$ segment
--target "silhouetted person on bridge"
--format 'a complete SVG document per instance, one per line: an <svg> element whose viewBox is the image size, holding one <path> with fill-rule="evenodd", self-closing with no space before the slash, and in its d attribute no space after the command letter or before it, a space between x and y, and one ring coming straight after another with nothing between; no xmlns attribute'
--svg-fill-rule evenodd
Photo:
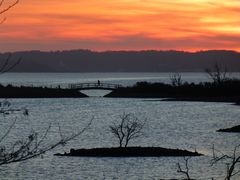
<svg viewBox="0 0 240 180"><path fill-rule="evenodd" d="M99 87L100 85L100 80L97 81L98 85Z"/></svg>

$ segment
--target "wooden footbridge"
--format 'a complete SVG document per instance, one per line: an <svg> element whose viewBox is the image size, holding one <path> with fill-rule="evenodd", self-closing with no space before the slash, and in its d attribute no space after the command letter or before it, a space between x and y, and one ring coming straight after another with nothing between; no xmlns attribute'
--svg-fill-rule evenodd
<svg viewBox="0 0 240 180"><path fill-rule="evenodd" d="M85 90L97 89L108 90L114 90L120 87L122 87L121 85L117 84L101 83L75 83L73 84L69 84L68 87L70 89Z"/></svg>

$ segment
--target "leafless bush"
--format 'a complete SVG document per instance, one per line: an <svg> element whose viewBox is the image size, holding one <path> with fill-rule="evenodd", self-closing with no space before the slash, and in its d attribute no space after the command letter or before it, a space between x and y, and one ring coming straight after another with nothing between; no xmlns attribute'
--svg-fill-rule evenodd
<svg viewBox="0 0 240 180"><path fill-rule="evenodd" d="M117 138L119 143L119 147L127 147L130 140L135 139L143 135L142 130L145 124L145 121L140 121L137 117L132 114L124 114L120 116L121 122L116 124L114 123L113 125L109 126L111 133Z"/></svg>
<svg viewBox="0 0 240 180"><path fill-rule="evenodd" d="M171 84L174 86L181 86L183 84L182 77L180 73L173 73L175 74L171 74L170 77Z"/></svg>
<svg viewBox="0 0 240 180"><path fill-rule="evenodd" d="M184 170L179 162L178 164L177 162L177 169L178 167L177 172L182 174L185 175L187 180L191 180L189 173L189 167L188 162L190 158L191 157L186 158L188 157L184 157Z"/></svg>
<svg viewBox="0 0 240 180"><path fill-rule="evenodd" d="M236 146L235 145L232 155L228 155L219 151L216 150L213 144L212 152L213 150L213 159L212 157L211 165L213 165L221 162L225 164L226 164L226 168L227 168L225 180L229 180L234 176L240 173L240 166L239 168L240 160L240 144Z"/></svg>
<svg viewBox="0 0 240 180"><path fill-rule="evenodd" d="M59 133L59 140L56 141L52 143L46 143L47 140L48 142L48 135L52 126L53 125L49 125L46 129L46 131L42 134L40 134L34 131L31 132L25 139L19 140L13 142L12 141L10 146L6 146L3 141L8 137L17 121L17 117L15 117L15 118L11 125L7 128L6 127L6 131L0 138L0 165L23 161L36 157L45 153L59 146L64 145L71 140L72 140L79 136L88 129L92 122L93 118L90 121L86 126L79 131L70 135L64 135L60 127L60 125L58 125ZM6 102L1 104L5 104L8 108L3 107L0 112L4 115L3 120L6 115L10 115L10 113L19 112L23 113L26 117L29 114L28 110L24 108L22 109L11 109L11 107L10 109L11 104Z"/></svg>
<svg viewBox="0 0 240 180"><path fill-rule="evenodd" d="M221 65L217 63L212 67L214 68L209 69L211 68L206 68L205 71L208 75L213 81L213 82L217 84L221 84L222 83L228 79L229 79L229 75L230 73L228 71L226 66L221 66Z"/></svg>

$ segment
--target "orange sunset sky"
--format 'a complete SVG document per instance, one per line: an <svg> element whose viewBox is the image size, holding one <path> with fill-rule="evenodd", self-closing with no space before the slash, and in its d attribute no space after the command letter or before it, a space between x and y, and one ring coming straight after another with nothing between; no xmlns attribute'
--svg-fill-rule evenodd
<svg viewBox="0 0 240 180"><path fill-rule="evenodd" d="M2 18L7 17L6 21L0 25L0 51L42 50L46 51L53 50L88 49L100 51L109 50L145 50L149 49L164 50L174 49L175 50L194 51L210 49L226 49L240 51L240 0L68 0L43 0L39 1L31 0L20 0L19 4L0 17ZM5 6L14 0L5 0Z"/></svg>

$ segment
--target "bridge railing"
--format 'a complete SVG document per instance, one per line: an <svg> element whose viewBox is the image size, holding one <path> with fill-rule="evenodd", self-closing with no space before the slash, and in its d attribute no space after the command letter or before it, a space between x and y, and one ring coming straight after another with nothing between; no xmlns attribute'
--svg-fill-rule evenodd
<svg viewBox="0 0 240 180"><path fill-rule="evenodd" d="M95 89L101 88L112 89L116 89L122 86L117 84L101 83L75 83L73 84L69 84L69 88L72 89L80 89L93 88L97 88Z"/></svg>

